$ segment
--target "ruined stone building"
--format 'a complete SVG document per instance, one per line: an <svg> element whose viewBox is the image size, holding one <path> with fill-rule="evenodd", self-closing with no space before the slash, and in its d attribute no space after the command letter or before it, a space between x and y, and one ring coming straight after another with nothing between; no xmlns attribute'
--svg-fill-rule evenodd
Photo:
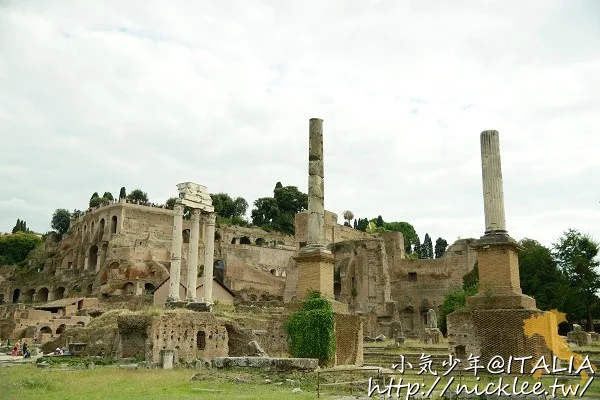
<svg viewBox="0 0 600 400"><path fill-rule="evenodd" d="M24 276L7 272L0 276L0 294L7 303L44 303L64 298L96 297L103 301L131 301L144 298L151 305L153 291L164 283L169 276L170 257L174 214L172 210L131 203L122 200L90 210L71 222L71 227L60 242L47 240L44 253L30 259L30 263L39 265L40 273ZM469 240L460 240L450 246L443 258L431 260L405 259L403 236L399 233L368 234L337 223L337 214L325 211L325 240L335 258L334 287L336 300L348 304L349 311L365 316L365 335L391 334L391 325L400 322L405 333L418 335L425 327L427 309L438 309L446 292L462 285L462 276L474 267L476 254ZM214 252L214 275L227 289L236 295L236 301L294 300L297 296L298 278L294 257L307 241L307 213L299 213L296 217L296 236L237 226L216 226ZM183 220L183 246L181 267L182 285L186 284L190 221ZM199 261L204 260L203 233L201 229L199 240ZM200 261L198 276L203 276L203 265Z"/></svg>

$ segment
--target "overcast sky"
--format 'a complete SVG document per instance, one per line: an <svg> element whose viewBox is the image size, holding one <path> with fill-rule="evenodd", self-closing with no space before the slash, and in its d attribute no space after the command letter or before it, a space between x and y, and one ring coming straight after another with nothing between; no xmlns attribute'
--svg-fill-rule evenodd
<svg viewBox="0 0 600 400"><path fill-rule="evenodd" d="M271 196L276 181L307 191L309 117L324 119L325 208L339 214L349 208L358 218L382 215L385 221L409 221L421 236L444 237L451 243L459 237L480 237L484 231L479 135L482 130L495 129L500 132L507 226L514 239L530 237L548 245L571 227L600 239L599 143L600 109L600 2L592 0L446 1L353 0L245 1L12 1L0 0L0 231L10 231L18 218L25 219L32 230L49 231L52 212L58 208L85 209L92 193L141 187L157 204L176 194L176 183L190 180L207 186L211 193L222 192L246 198L250 204L259 197Z"/></svg>

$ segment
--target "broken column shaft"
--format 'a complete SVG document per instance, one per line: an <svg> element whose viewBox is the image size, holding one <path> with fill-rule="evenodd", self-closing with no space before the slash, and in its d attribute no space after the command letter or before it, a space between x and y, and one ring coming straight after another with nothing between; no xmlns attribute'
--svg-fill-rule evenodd
<svg viewBox="0 0 600 400"><path fill-rule="evenodd" d="M216 220L216 216L213 212L206 216L205 225L205 236L204 241L205 247L204 270L204 302L208 303L212 303L213 270L214 256L215 225Z"/></svg>
<svg viewBox="0 0 600 400"><path fill-rule="evenodd" d="M187 300L191 302L196 302L197 273L198 267L198 246L199 240L200 218L200 209L193 209L191 212L191 224L189 245L188 266L187 293Z"/></svg>
<svg viewBox="0 0 600 400"><path fill-rule="evenodd" d="M499 133L495 130L487 130L482 132L480 136L481 148L482 173L485 221L485 234L507 234L505 216L503 189L499 140Z"/></svg>
<svg viewBox="0 0 600 400"><path fill-rule="evenodd" d="M181 261L182 239L183 211L184 205L175 203L174 208L174 213L173 234L170 273L170 281L168 301L173 301L175 302L180 301L179 292L180 281Z"/></svg>
<svg viewBox="0 0 600 400"><path fill-rule="evenodd" d="M309 166L308 170L309 174L308 183L308 230L306 251L314 251L320 249L325 249L324 232L324 177L323 154L323 119L311 118L309 122Z"/></svg>

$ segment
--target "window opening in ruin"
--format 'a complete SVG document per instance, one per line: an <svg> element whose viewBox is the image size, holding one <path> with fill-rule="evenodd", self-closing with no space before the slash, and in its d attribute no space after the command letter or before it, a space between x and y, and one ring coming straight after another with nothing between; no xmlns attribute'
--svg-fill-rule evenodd
<svg viewBox="0 0 600 400"><path fill-rule="evenodd" d="M28 302L29 303L33 302L34 295L35 293L35 289L31 289L27 291L23 299L24 302Z"/></svg>
<svg viewBox="0 0 600 400"><path fill-rule="evenodd" d="M95 245L94 245L90 247L89 254L89 263L90 267L96 267L98 259L98 247Z"/></svg>
<svg viewBox="0 0 600 400"><path fill-rule="evenodd" d="M155 286L151 283L146 283L144 286L144 288L147 294L151 294L155 289Z"/></svg>
<svg viewBox="0 0 600 400"><path fill-rule="evenodd" d="M54 290L54 300L58 300L64 298L64 294L66 289L63 287L59 287Z"/></svg>
<svg viewBox="0 0 600 400"><path fill-rule="evenodd" d="M240 239L240 244L244 244L249 245L251 244L251 241L249 237L245 236Z"/></svg>
<svg viewBox="0 0 600 400"><path fill-rule="evenodd" d="M79 300L81 301L78 301L77 305L77 309L79 310L83 309L83 300Z"/></svg>
<svg viewBox="0 0 600 400"><path fill-rule="evenodd" d="M238 240L234 237L233 239L232 237L231 244L236 244L236 240Z"/></svg>
<svg viewBox="0 0 600 400"><path fill-rule="evenodd" d="M48 295L49 291L46 287L42 288L38 291L38 301L43 302L47 302L48 300Z"/></svg>
<svg viewBox="0 0 600 400"><path fill-rule="evenodd" d="M204 350L206 345L206 335L204 331L198 331L196 338L197 349Z"/></svg>
<svg viewBox="0 0 600 400"><path fill-rule="evenodd" d="M413 281L417 281L417 273L415 272L409 272L408 275L408 281L415 282Z"/></svg>
<svg viewBox="0 0 600 400"><path fill-rule="evenodd" d="M339 300L341 292L341 283L339 282L335 282L334 285L334 296L335 300Z"/></svg>
<svg viewBox="0 0 600 400"><path fill-rule="evenodd" d="M65 324L61 324L61 326L60 324L56 330L56 335L59 335L63 333L66 327Z"/></svg>
<svg viewBox="0 0 600 400"><path fill-rule="evenodd" d="M270 271L271 275L277 276L276 275L276 270L275 269L271 269Z"/></svg>
<svg viewBox="0 0 600 400"><path fill-rule="evenodd" d="M111 220L111 234L116 234L117 232L117 216L113 216Z"/></svg>
<svg viewBox="0 0 600 400"><path fill-rule="evenodd" d="M101 240L102 238L104 233L105 227L105 220L103 217L100 221L99 232L99 236Z"/></svg>
<svg viewBox="0 0 600 400"><path fill-rule="evenodd" d="M122 294L125 295L131 295L135 294L135 287L133 283L131 282L126 282L122 287Z"/></svg>
<svg viewBox="0 0 600 400"><path fill-rule="evenodd" d="M224 271L225 267L224 262L223 260L217 260L214 262L213 269L213 278L217 280L221 283L225 282L224 281Z"/></svg>
<svg viewBox="0 0 600 400"><path fill-rule="evenodd" d="M12 300L13 303L18 303L21 291L21 290L17 288L17 289L14 290Z"/></svg>
<svg viewBox="0 0 600 400"><path fill-rule="evenodd" d="M216 231L218 232L215 232L214 240L216 241L220 241L221 240L221 236L220 232Z"/></svg>
<svg viewBox="0 0 600 400"><path fill-rule="evenodd" d="M0 303L4 303L4 294L2 293L0 293Z"/></svg>
<svg viewBox="0 0 600 400"><path fill-rule="evenodd" d="M190 237L190 230L188 229L186 229L182 231L183 243L189 243Z"/></svg>
<svg viewBox="0 0 600 400"><path fill-rule="evenodd" d="M460 345L455 347L455 354L456 358L461 359L467 358L466 357L466 348L464 345Z"/></svg>
<svg viewBox="0 0 600 400"><path fill-rule="evenodd" d="M257 238L255 241L255 243L256 245L261 246L265 245L266 242L265 241L263 238Z"/></svg>
<svg viewBox="0 0 600 400"><path fill-rule="evenodd" d="M46 326L44 328L43 326L40 330L41 333L52 334L52 329L50 327Z"/></svg>
<svg viewBox="0 0 600 400"><path fill-rule="evenodd" d="M69 261L68 264L68 269L72 269L73 265L73 262Z"/></svg>

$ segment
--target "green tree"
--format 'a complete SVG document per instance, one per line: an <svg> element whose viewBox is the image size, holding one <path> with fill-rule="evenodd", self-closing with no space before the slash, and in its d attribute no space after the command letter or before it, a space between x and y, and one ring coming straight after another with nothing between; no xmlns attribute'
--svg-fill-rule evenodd
<svg viewBox="0 0 600 400"><path fill-rule="evenodd" d="M448 244L446 240L440 237L436 240L435 246L434 253L436 259L441 257L445 254Z"/></svg>
<svg viewBox="0 0 600 400"><path fill-rule="evenodd" d="M64 209L56 209L52 217L51 223L51 227L57 232L60 237L65 233L66 233L69 228L70 224L71 214L68 210Z"/></svg>
<svg viewBox="0 0 600 400"><path fill-rule="evenodd" d="M113 193L107 192L105 192L102 197L106 199L107 200L111 201L115 199L114 198L112 194Z"/></svg>
<svg viewBox="0 0 600 400"><path fill-rule="evenodd" d="M231 219L235 217L243 217L247 211L248 205L247 201L243 197L238 197L235 199L231 198L228 194L224 193L218 193L216 194L211 194L212 203L216 214L222 217Z"/></svg>
<svg viewBox="0 0 600 400"><path fill-rule="evenodd" d="M593 317L592 312L598 303L598 298L596 293L600 288L600 276L596 269L600 265L596 258L599 251L599 244L587 235L585 235L574 229L569 229L563 235L557 243L553 244L553 255L557 262L559 267L569 281L571 289L570 294L577 298L579 303L585 308L585 316L573 315L574 318L582 317L587 320L587 331L593 331Z"/></svg>
<svg viewBox="0 0 600 400"><path fill-rule="evenodd" d="M351 227L351 222L354 218L354 216L353 212L349 210L345 210L342 214L343 218L346 222L344 225Z"/></svg>
<svg viewBox="0 0 600 400"><path fill-rule="evenodd" d="M89 203L89 207L94 208L102 205L108 203L108 201L106 198L102 197L94 197L96 198L92 198Z"/></svg>
<svg viewBox="0 0 600 400"><path fill-rule="evenodd" d="M463 276L463 289L469 289L467 288L477 287L479 282L478 263L479 262L476 262L472 270Z"/></svg>
<svg viewBox="0 0 600 400"><path fill-rule="evenodd" d="M557 263L552 254L551 250L532 239L525 238L518 243L524 248L519 255L519 262L520 282L523 293L534 297L538 308L542 310L546 310L557 309L571 314L573 310L569 310L565 308L565 304L566 297L570 291L569 282L559 268Z"/></svg>
<svg viewBox="0 0 600 400"><path fill-rule="evenodd" d="M423 243L421 246L420 258L425 259L429 259L433 258L433 246L432 241L430 236L426 232Z"/></svg>
<svg viewBox="0 0 600 400"><path fill-rule="evenodd" d="M141 203L145 203L148 202L148 198L147 193L138 188L131 191L127 197L127 199L133 202L138 201Z"/></svg>
<svg viewBox="0 0 600 400"><path fill-rule="evenodd" d="M385 223L381 215L379 215L376 220L375 223L377 227L381 227L383 228Z"/></svg>
<svg viewBox="0 0 600 400"><path fill-rule="evenodd" d="M18 232L22 232L29 233L31 232L27 227L26 221L18 219L17 220L15 227L13 227L12 232L13 234Z"/></svg>
<svg viewBox="0 0 600 400"><path fill-rule="evenodd" d="M412 246L417 244L419 242L419 238L414 228L410 223L401 221L403 222L384 222L384 228L390 231L400 232L403 234L406 254L410 254L412 251Z"/></svg>
<svg viewBox="0 0 600 400"><path fill-rule="evenodd" d="M119 194L119 199L123 199L127 197L127 195L125 187L121 187Z"/></svg>
<svg viewBox="0 0 600 400"><path fill-rule="evenodd" d="M464 288L458 288L451 291L445 295L444 300L439 312L438 326L445 336L447 333L447 316L451 313L463 309L466 305L466 297L477 294L477 286L472 286L466 289Z"/></svg>
<svg viewBox="0 0 600 400"><path fill-rule="evenodd" d="M354 223L353 228L356 230L358 230L358 220L356 219L354 219Z"/></svg>
<svg viewBox="0 0 600 400"><path fill-rule="evenodd" d="M418 235L414 244L412 253L414 253L418 254L417 258L421 258L421 243L419 238Z"/></svg>
<svg viewBox="0 0 600 400"><path fill-rule="evenodd" d="M280 213L286 213L294 215L297 213L307 210L308 206L308 195L299 191L296 186L287 186L279 188L277 186L274 190L274 198L276 201Z"/></svg>
<svg viewBox="0 0 600 400"><path fill-rule="evenodd" d="M0 236L0 264L11 265L20 263L24 261L31 250L41 243L41 239L35 235L21 231L15 232L17 233Z"/></svg>
<svg viewBox="0 0 600 400"><path fill-rule="evenodd" d="M357 223L357 227L356 229L365 233L369 223L369 222L367 218L359 218Z"/></svg>
<svg viewBox="0 0 600 400"><path fill-rule="evenodd" d="M263 197L265 198L260 198L254 201L254 207L251 213L251 217L253 225L261 227L266 225L270 225L277 217L279 213L279 211L276 200L271 197Z"/></svg>
<svg viewBox="0 0 600 400"><path fill-rule="evenodd" d="M71 213L71 218L75 219L80 217L84 213L80 210L76 209Z"/></svg>
<svg viewBox="0 0 600 400"><path fill-rule="evenodd" d="M96 207L92 204L96 204L94 200L99 198L99 196L98 192L94 192L91 197L89 201L89 207Z"/></svg>

